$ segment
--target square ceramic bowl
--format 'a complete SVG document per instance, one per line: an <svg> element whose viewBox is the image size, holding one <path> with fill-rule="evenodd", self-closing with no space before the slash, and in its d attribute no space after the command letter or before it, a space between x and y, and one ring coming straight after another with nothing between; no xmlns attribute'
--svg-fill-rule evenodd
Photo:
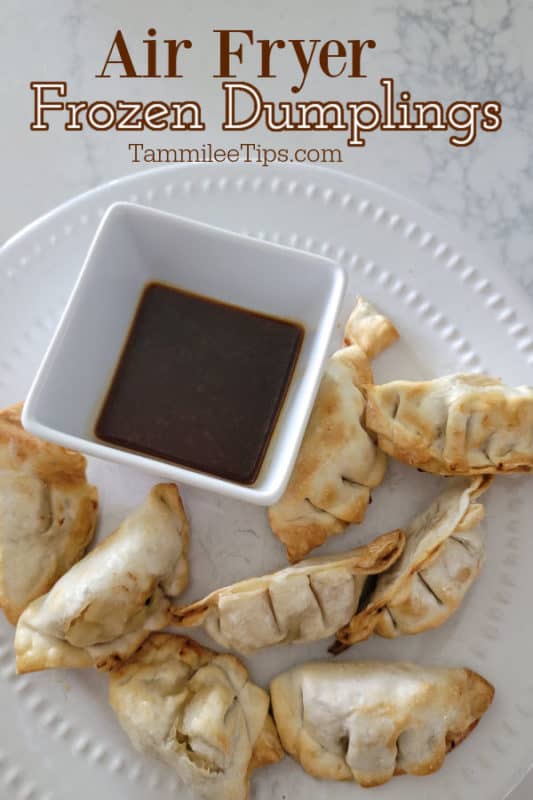
<svg viewBox="0 0 533 800"><path fill-rule="evenodd" d="M121 462L154 473L167 480L185 483L258 504L269 505L279 498L286 487L312 407L345 284L344 269L331 260L228 232L205 224L133 204L117 203L109 208L100 225L70 299L24 405L23 426L37 436L96 457ZM297 321L304 326L305 335L296 367L257 479L252 485L243 485L103 442L94 434L95 425L114 374L144 287L150 282L160 282L261 313Z"/></svg>

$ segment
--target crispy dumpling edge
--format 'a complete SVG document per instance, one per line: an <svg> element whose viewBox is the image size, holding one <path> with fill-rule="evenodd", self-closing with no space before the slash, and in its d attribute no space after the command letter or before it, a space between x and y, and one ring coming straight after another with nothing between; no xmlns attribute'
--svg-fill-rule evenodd
<svg viewBox="0 0 533 800"><path fill-rule="evenodd" d="M403 575L400 583L396 586L395 591L391 586L387 595L381 599L379 603L373 603L371 594L368 604L345 626L336 632L336 640L329 649L331 653L338 654L352 645L365 640L373 634L391 598L401 590L414 574L422 570L425 563L435 558L436 554L447 542L457 529L457 524L450 534L420 560L410 565L409 570ZM462 522L477 499L482 494L489 488L493 480L492 476L480 476L471 478L464 477L465 482L470 482L460 494L459 499L468 496L468 502L458 525ZM447 489L445 488L432 500L427 510L433 506ZM435 627L440 626L458 609L454 608L444 620L440 619ZM352 638L352 632L355 628L356 622L359 627L357 638ZM421 511L412 521L416 520L425 511ZM429 629L425 627L418 632Z"/></svg>
<svg viewBox="0 0 533 800"><path fill-rule="evenodd" d="M87 647L78 647L65 640L26 625L18 625L15 637L16 667L18 674L58 668L80 668L95 667L99 670L108 671L115 669L132 655L152 633L150 628L142 628L125 633L113 640L101 644L108 647L109 652L94 656L90 654ZM173 514L182 519L183 524L179 531L182 549L178 563L180 571L175 580L178 584L175 588L181 593L185 590L189 579L189 522L178 486L173 483L160 483L153 486L140 504L131 510L117 527L91 551L87 554L87 558L99 549L112 546L117 535L123 537L122 524L154 498L168 506ZM157 625L157 630L164 627L172 621L168 609L159 612L160 617L164 616L164 621ZM46 597L48 592L34 600L30 605L37 603Z"/></svg>
<svg viewBox="0 0 533 800"><path fill-rule="evenodd" d="M365 417L365 425L376 436L380 449L388 455L406 464L431 473L446 476L472 476L490 474L503 474L528 473L533 471L533 460L531 459L526 463L518 458L503 460L501 462L476 466L469 465L463 457L463 464L458 458L456 463L449 463L443 458L439 458L431 454L427 442L420 436L404 434L394 424L394 416L391 420L382 410L377 400L377 396L382 388L391 388L396 384L408 383L413 385L418 383L422 386L444 379L459 379L465 384L484 387L489 386L500 387L504 386L501 380L485 375L462 373L455 373L431 380L421 381L404 381L400 380L378 385L370 383L364 385L363 390L367 398L367 405Z"/></svg>
<svg viewBox="0 0 533 800"><path fill-rule="evenodd" d="M80 453L40 439L29 433L22 426L21 417L23 401L0 410L0 448L8 448L14 440L16 444L16 454L7 454L5 460L10 470L16 471L24 465L33 461L35 477L47 485L67 492L75 487L85 491L80 499L78 511L73 521L65 547L59 558L56 573L43 584L44 593L50 590L57 581L71 566L82 558L94 537L98 517L99 505L98 488L87 481L86 475L87 459ZM25 608L41 594L30 596L24 606L16 605L4 594L0 584L0 607L11 624L15 625ZM4 567L0 549L0 569ZM4 461L0 455L0 464Z"/></svg>

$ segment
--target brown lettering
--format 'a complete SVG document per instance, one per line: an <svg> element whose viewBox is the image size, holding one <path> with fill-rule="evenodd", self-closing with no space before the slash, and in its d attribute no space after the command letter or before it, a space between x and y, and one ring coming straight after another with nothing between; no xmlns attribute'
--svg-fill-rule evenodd
<svg viewBox="0 0 533 800"><path fill-rule="evenodd" d="M325 75L332 78L340 76L346 70L346 60L336 72L331 72L330 60L342 58L346 59L346 49L340 40L328 40L322 47L320 51L319 60L320 66ZM332 53L330 51L334 45L337 51Z"/></svg>
<svg viewBox="0 0 533 800"><path fill-rule="evenodd" d="M153 39L146 39L142 42L147 45L147 73L143 76L139 77L156 78L162 77L157 72L157 42ZM147 32L148 36L155 37L157 33L156 28L150 28Z"/></svg>
<svg viewBox="0 0 533 800"><path fill-rule="evenodd" d="M33 121L30 125L30 130L41 131L47 131L50 125L44 121L44 110L61 110L65 107L63 102L50 102L44 101L44 93L48 90L54 90L59 97L65 97L67 89L67 82L31 82L30 87L34 93L34 117Z"/></svg>

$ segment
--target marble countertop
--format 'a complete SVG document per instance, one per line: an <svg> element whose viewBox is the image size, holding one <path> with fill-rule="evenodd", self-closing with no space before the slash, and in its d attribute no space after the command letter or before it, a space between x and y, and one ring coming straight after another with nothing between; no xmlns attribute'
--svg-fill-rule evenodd
<svg viewBox="0 0 533 800"><path fill-rule="evenodd" d="M37 0L3 0L0 9L0 43L2 124L0 128L3 198L0 220L0 245L26 224L68 198L108 180L149 167L132 163L127 142L139 140L149 145L192 147L208 141L226 147L242 140L269 146L286 146L283 136L258 128L245 134L220 131L223 108L220 81L212 77L217 65L213 28L254 28L257 38L375 39L377 47L363 55L367 80L326 79L312 70L300 99L341 100L379 99L379 78L394 77L399 90L409 90L414 99L501 101L503 125L497 133L480 132L473 144L464 148L450 147L447 133L370 133L364 148L345 148L342 169L382 184L419 201L483 242L493 260L514 276L533 298L533 50L530 40L533 23L533 3L529 0L381 0L355 3L351 0L321 5L297 0L291 3L226 0L223 4L210 0L154 0L148 6L126 0L58 0L46 6ZM196 99L204 108L207 131L180 134L162 133L65 132L57 119L46 134L29 131L33 104L29 82L68 80L69 99L103 99L124 96L141 100ZM96 80L117 29L121 28L137 53L149 27L154 27L167 38L190 38L194 45L186 55L186 77L182 80ZM285 53L278 79L260 85L268 99L295 99L289 90L295 76ZM290 133L292 146L339 146L345 135ZM248 62L239 72L239 79L257 83L257 56L252 50ZM512 800L528 800L533 794L532 775L512 796Z"/></svg>

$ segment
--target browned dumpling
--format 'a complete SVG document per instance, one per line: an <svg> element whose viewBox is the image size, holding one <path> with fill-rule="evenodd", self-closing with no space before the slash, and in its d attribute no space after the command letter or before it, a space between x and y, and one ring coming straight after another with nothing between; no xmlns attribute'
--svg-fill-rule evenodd
<svg viewBox="0 0 533 800"><path fill-rule="evenodd" d="M233 655L216 653L182 637L165 634L152 634L128 662L110 674L110 702L122 726L137 750L153 755L171 767L185 784L190 786L198 797L207 800L247 800L252 770L281 760L283 753L269 710L269 694L251 682L243 664Z"/></svg>
<svg viewBox="0 0 533 800"><path fill-rule="evenodd" d="M484 678L469 669L429 667L409 663L368 661L364 662L314 662L295 667L275 678L270 687L274 717L283 747L308 773L318 778L356 782L365 787L381 785L400 774L425 775L436 771L441 767L448 752L463 741L477 724L492 702L494 689Z"/></svg>
<svg viewBox="0 0 533 800"><path fill-rule="evenodd" d="M398 338L395 327L363 298L359 298L345 329L345 346L336 352L327 363L314 406L288 487L280 500L268 509L271 529L286 547L289 561L294 562L304 557L309 551L325 542L330 536L343 532L348 524L362 521L369 503L371 490L381 483L385 475L386 458L364 427L365 399L360 387L373 381L370 360Z"/></svg>
<svg viewBox="0 0 533 800"><path fill-rule="evenodd" d="M31 603L19 619L15 637L16 664L19 673L54 668L79 668L91 666L108 670L127 659L154 630L164 628L168 623L170 598L183 591L188 581L188 557L189 527L178 489L174 484L159 484L152 489L145 501L126 518L119 527L62 577L49 592Z"/></svg>
<svg viewBox="0 0 533 800"><path fill-rule="evenodd" d="M444 475L465 475L526 472L533 470L533 388L525 386L515 388L504 385L501 381L482 375L455 374L433 380L416 382L400 380L380 385L369 384L365 389L367 397L366 426L377 435L380 449L399 460L423 470Z"/></svg>
<svg viewBox="0 0 533 800"><path fill-rule="evenodd" d="M330 636L340 627L348 623L356 612L359 604L366 576L381 573L398 559L404 544L404 535L399 531L393 531L347 553L304 560L298 564L275 573L242 581L214 592L202 600L185 607L172 609L175 624L186 627L203 627L213 639L223 646L241 653L249 653L273 645L314 641Z"/></svg>
<svg viewBox="0 0 533 800"><path fill-rule="evenodd" d="M80 454L41 440L25 431L21 423L22 404L0 411L0 605L9 621L15 624L22 612L31 601L49 590L54 584L83 554L93 537L97 518L98 496L96 488L88 483L86 477L86 459Z"/></svg>
<svg viewBox="0 0 533 800"><path fill-rule="evenodd" d="M337 632L337 644L331 649L336 653L354 643L367 638L373 633L392 638L408 634L416 634L443 624L458 608L481 570L485 555L485 535L479 524L484 516L484 507L477 500L491 482L491 478L481 476L473 479L460 478L450 480L448 486L425 511L416 516L405 529L406 545L400 558L377 578L376 584L365 607L345 626Z"/></svg>

